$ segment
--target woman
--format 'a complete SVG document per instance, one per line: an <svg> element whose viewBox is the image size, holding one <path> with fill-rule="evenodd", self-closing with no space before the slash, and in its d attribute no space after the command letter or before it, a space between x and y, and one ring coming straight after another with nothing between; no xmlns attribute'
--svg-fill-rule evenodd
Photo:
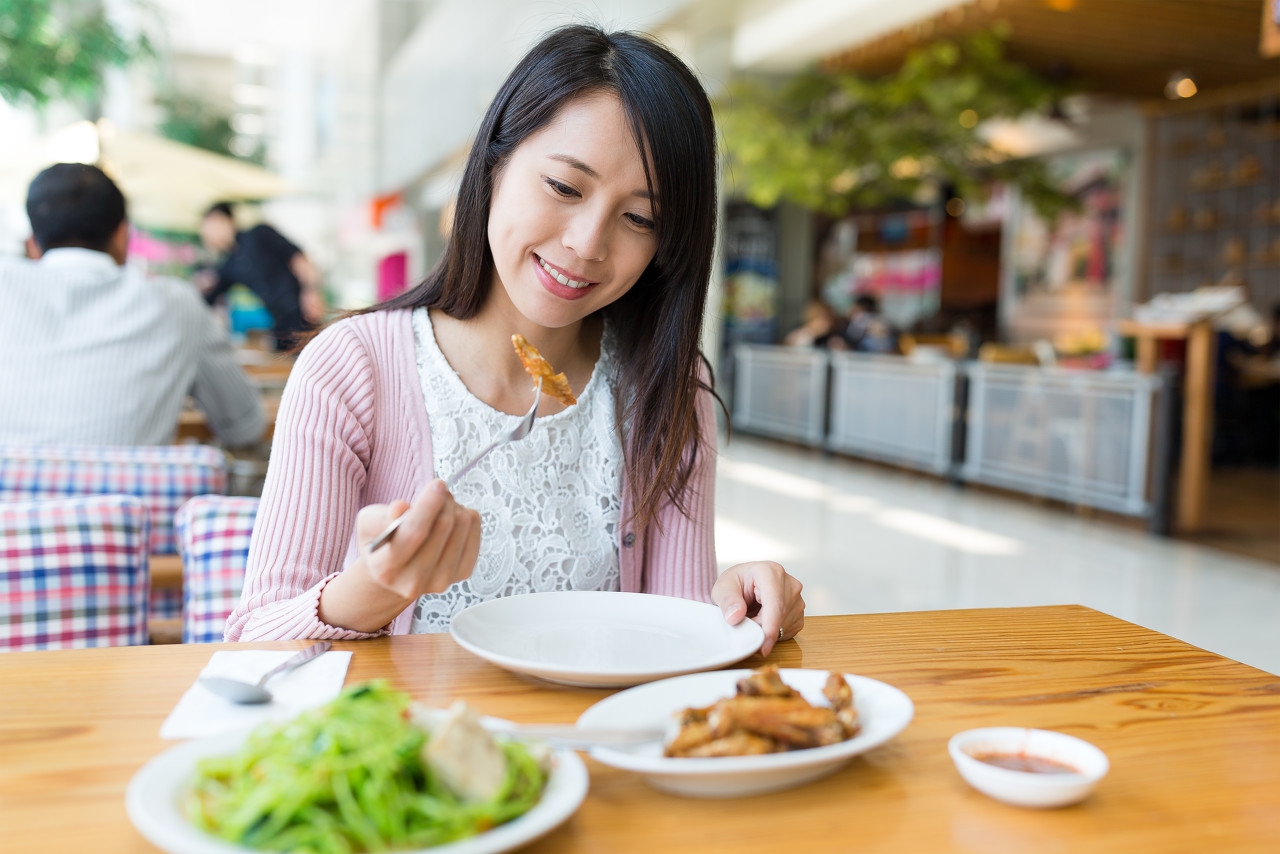
<svg viewBox="0 0 1280 854"><path fill-rule="evenodd" d="M716 577L713 533L714 401L698 346L712 260L716 207L714 126L707 97L690 71L666 49L643 37L573 25L548 34L515 68L484 117L462 178L451 239L443 258L423 283L400 297L332 324L302 350L283 397L240 604L227 621L228 640L298 637L357 638L380 634L446 630L452 614L474 602L502 595L552 589L623 589L715 601L731 624L752 614L767 633L763 652L804 625L800 584L773 562L741 564ZM441 480L518 420L531 404L531 383L510 345L511 334L522 333L567 378L580 401L567 409L544 395L532 435L492 453L449 492ZM406 517L386 547L370 551L368 543L402 512Z"/></svg>

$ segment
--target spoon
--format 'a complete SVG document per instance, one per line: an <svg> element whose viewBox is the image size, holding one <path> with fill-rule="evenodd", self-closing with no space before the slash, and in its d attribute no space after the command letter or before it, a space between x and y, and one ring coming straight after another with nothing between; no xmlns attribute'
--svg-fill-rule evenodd
<svg viewBox="0 0 1280 854"><path fill-rule="evenodd" d="M212 692L235 703L242 704L260 704L272 701L272 694L263 687L269 679L277 674L291 670L307 662L330 649L332 643L323 641L306 648L265 673L255 684L231 678L210 676L202 677L198 680L200 684Z"/></svg>

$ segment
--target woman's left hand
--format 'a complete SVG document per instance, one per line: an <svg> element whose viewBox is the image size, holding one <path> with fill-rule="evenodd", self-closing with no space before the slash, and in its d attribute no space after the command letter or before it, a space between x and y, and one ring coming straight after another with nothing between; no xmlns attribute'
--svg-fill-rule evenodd
<svg viewBox="0 0 1280 854"><path fill-rule="evenodd" d="M711 594L713 602L720 607L729 625L734 625L749 617L761 625L765 638L760 653L766 657L778 641L795 636L804 625L804 605L801 582L787 573L779 563L768 561L757 561L733 566L723 572L716 581Z"/></svg>

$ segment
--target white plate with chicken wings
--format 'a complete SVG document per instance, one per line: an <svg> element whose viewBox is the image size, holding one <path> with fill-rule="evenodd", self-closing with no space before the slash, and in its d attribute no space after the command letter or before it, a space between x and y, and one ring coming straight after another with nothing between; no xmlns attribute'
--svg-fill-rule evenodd
<svg viewBox="0 0 1280 854"><path fill-rule="evenodd" d="M857 755L884 744L904 729L913 718L914 704L903 691L878 680L850 674L840 674L851 689L859 727L853 737L828 744L773 753L697 758L664 756L664 745L655 741L629 748L594 748L589 755L604 764L637 772L656 788L676 794L699 797L734 797L774 791L805 783L834 772ZM665 729L674 734L679 716L687 709L709 707L736 694L738 683L754 672L740 669L692 674L658 681L625 690L591 706L578 718L579 727ZM779 671L782 681L815 707L831 707L823 689L829 678L828 670L784 669Z"/></svg>

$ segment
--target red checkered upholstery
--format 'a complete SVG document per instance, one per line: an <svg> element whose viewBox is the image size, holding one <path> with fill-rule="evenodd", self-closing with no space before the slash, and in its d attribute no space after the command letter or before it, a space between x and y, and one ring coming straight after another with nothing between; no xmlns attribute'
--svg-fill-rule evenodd
<svg viewBox="0 0 1280 854"><path fill-rule="evenodd" d="M178 508L193 496L227 491L227 461L224 452L216 448L197 445L151 446L139 447L48 445L0 445L0 502L80 495L121 494L139 497L151 513L151 554L174 554L178 551L173 519ZM158 589L152 594L152 619L179 617L182 603L180 591Z"/></svg>
<svg viewBox="0 0 1280 854"><path fill-rule="evenodd" d="M222 642L226 619L237 603L243 587L248 548L260 499L252 497L208 495L191 499L178 510L176 522L183 562L184 617L183 643Z"/></svg>
<svg viewBox="0 0 1280 854"><path fill-rule="evenodd" d="M145 644L148 640L149 542L149 515L143 501L133 496L111 495L0 503L0 651Z"/></svg>

